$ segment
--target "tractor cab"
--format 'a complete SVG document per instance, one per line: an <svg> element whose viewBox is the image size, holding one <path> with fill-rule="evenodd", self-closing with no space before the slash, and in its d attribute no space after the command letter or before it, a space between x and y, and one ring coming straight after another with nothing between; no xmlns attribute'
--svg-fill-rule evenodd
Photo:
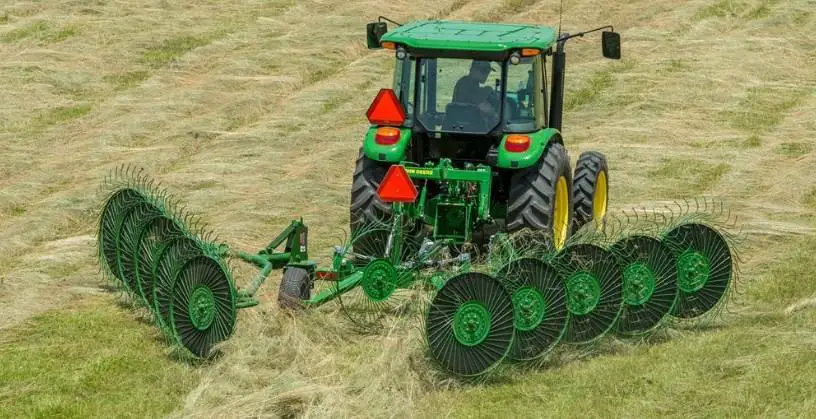
<svg viewBox="0 0 816 419"><path fill-rule="evenodd" d="M436 21L421 21L400 26L391 32L381 33L388 28L382 22L369 25L369 47L395 50L396 61L392 88L405 112L406 119L401 126L412 131L411 159L420 163L441 158L463 161L488 163L495 158L498 147L505 136L515 133L534 133L547 127L547 89L544 66L546 53L555 41L555 32L547 27Z"/></svg>
<svg viewBox="0 0 816 419"><path fill-rule="evenodd" d="M400 68L395 72L394 89L398 94L412 125L420 132L435 134L468 135L474 137L494 136L506 132L528 132L544 125L543 115L536 112L536 103L540 109L543 105L543 88L540 58L526 57L514 64L486 59L447 58L443 57L416 57L409 55L395 64Z"/></svg>

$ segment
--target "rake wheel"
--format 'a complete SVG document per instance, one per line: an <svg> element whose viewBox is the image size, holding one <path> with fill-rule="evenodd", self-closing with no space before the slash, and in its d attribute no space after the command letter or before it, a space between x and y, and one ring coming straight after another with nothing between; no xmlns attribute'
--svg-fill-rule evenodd
<svg viewBox="0 0 816 419"><path fill-rule="evenodd" d="M152 205L146 202L142 202L130 208L124 216L116 238L117 259L119 267L120 277L130 293L134 296L139 295L138 276L138 239L140 233L147 221L159 214L159 210Z"/></svg>
<svg viewBox="0 0 816 419"><path fill-rule="evenodd" d="M677 273L674 256L669 248L659 240L648 236L630 236L615 243L610 249L617 259L623 274L623 294L624 306L616 327L616 332L623 335L634 335L649 332L659 325L672 310L675 304L677 295Z"/></svg>
<svg viewBox="0 0 816 419"><path fill-rule="evenodd" d="M733 261L730 249L724 237L717 231L703 224L692 223L679 226L668 232L665 237L665 241L673 251L677 262L677 282L679 290L678 302L670 314L676 318L688 319L698 317L716 307L728 289L733 273Z"/></svg>
<svg viewBox="0 0 816 419"><path fill-rule="evenodd" d="M415 269L404 268L403 264L412 258L419 247L411 236L404 236L399 251L389 245L390 228L378 223L370 223L358 228L340 254L335 256L335 269L339 274L338 280L332 284L343 313L356 327L363 329L379 329L388 315L405 311L413 300L410 297L411 291L407 289L414 281ZM353 276L358 278L357 286L343 292L340 288L342 281Z"/></svg>
<svg viewBox="0 0 816 419"><path fill-rule="evenodd" d="M427 342L432 357L443 369L460 376L476 376L484 374L499 364L510 353L515 335L513 301L506 288L494 278L486 274L474 272L460 274L450 278L434 297L426 315L425 329Z"/></svg>
<svg viewBox="0 0 816 419"><path fill-rule="evenodd" d="M138 268L136 271L137 276L136 281L139 295L148 307L153 308L153 288L155 279L154 274L154 267L158 252L161 251L163 244L175 237L180 237L183 233L182 231L173 219L164 215L157 215L151 219L143 228L138 236L136 258L136 264Z"/></svg>
<svg viewBox="0 0 816 419"><path fill-rule="evenodd" d="M133 189L121 189L112 194L106 202L100 216L97 241L99 244L99 257L103 261L108 273L110 277L115 278L124 284L124 280L121 276L119 263L117 255L117 239L122 223L124 217L132 206L146 202L141 194L137 191Z"/></svg>
<svg viewBox="0 0 816 419"><path fill-rule="evenodd" d="M512 360L522 361L534 359L543 356L557 344L565 333L568 316L566 297L563 278L553 266L543 261L532 258L522 258L508 263L497 273L497 277L502 279L509 289L514 306L514 315L515 335L512 348L508 356Z"/></svg>
<svg viewBox="0 0 816 419"><path fill-rule="evenodd" d="M564 341L568 343L589 343L599 338L613 327L621 311L623 300L623 276L612 253L598 246L590 244L576 244L568 247L558 255L556 263L565 279L567 298L567 308L570 314Z"/></svg>
<svg viewBox="0 0 816 419"><path fill-rule="evenodd" d="M184 265L186 261L203 254L195 241L187 237L181 236L163 243L156 251L153 258L153 284L152 291L153 311L160 328L172 336L170 316L170 303L172 296L172 287L178 272Z"/></svg>
<svg viewBox="0 0 816 419"><path fill-rule="evenodd" d="M195 356L205 358L210 356L213 348L216 344L230 337L233 331L236 319L235 292L228 269L218 260L204 255L200 255L186 261L177 274L172 287L169 312L171 329L177 342L181 344Z"/></svg>

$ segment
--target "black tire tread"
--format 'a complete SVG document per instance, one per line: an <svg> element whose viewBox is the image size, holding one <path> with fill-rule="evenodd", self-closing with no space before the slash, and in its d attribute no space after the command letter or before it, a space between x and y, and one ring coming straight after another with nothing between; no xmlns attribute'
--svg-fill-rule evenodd
<svg viewBox="0 0 816 419"><path fill-rule="evenodd" d="M605 156L601 153L596 151L586 151L580 155L575 168L575 174L573 180L573 208L574 212L573 219L574 225L573 229L576 230L593 220L593 202L598 174L602 171L606 171L607 185L608 189L609 175L607 161Z"/></svg>
<svg viewBox="0 0 816 419"><path fill-rule="evenodd" d="M351 228L367 223L378 221L385 222L391 217L391 205L380 200L377 194L377 190L387 170L387 166L368 158L361 148L357 157L351 190L350 219Z"/></svg>
<svg viewBox="0 0 816 419"><path fill-rule="evenodd" d="M563 145L559 143L551 143L547 148L544 155L535 166L521 170L513 175L508 199L506 228L508 232L515 232L526 228L539 231L551 231L553 222L551 215L553 211L556 183L559 176L565 176L568 184L568 196L571 196L572 182L572 174L570 168L568 155ZM569 213L572 217L572 202L569 198Z"/></svg>

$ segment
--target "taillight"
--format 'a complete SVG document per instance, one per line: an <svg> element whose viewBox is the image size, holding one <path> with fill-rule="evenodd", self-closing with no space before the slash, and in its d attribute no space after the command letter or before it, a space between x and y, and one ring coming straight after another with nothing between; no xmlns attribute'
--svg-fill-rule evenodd
<svg viewBox="0 0 816 419"><path fill-rule="evenodd" d="M506 137L504 148L509 152L523 152L529 149L530 145L530 137L525 135L511 134Z"/></svg>
<svg viewBox="0 0 816 419"><path fill-rule="evenodd" d="M336 272L328 271L316 271L315 274L316 279L321 280L335 280L338 278L338 274Z"/></svg>
<svg viewBox="0 0 816 419"><path fill-rule="evenodd" d="M401 133L399 129L394 127L381 127L376 130L375 136L375 142L380 145L391 145L395 144L399 141Z"/></svg>

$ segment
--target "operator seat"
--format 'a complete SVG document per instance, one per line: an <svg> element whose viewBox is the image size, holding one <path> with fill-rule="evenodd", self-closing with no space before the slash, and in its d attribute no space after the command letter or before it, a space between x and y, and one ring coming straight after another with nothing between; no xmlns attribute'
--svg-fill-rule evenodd
<svg viewBox="0 0 816 419"><path fill-rule="evenodd" d="M487 131L490 127L487 126L486 121L481 111L478 106L470 103L452 102L447 105L445 111L445 117L443 123L443 130L447 131L460 132L476 131L481 132Z"/></svg>

